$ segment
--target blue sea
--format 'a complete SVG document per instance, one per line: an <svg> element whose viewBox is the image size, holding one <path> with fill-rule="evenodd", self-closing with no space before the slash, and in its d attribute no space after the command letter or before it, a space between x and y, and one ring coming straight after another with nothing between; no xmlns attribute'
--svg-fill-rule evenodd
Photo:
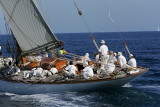
<svg viewBox="0 0 160 107"><path fill-rule="evenodd" d="M104 39L110 51L112 50L117 53L122 51L128 60L128 55L125 49L123 44L122 39L123 38L127 44L130 51L135 57L139 66L148 67L150 70L142 76L126 84L122 87L117 89L106 89L106 91L100 92L96 91L88 92L56 92L43 94L25 95L20 95L12 93L4 93L0 92L0 107L32 107L36 106L45 107L89 107L87 106L94 107L160 107L160 32L125 32L121 33L122 36L119 35L119 33L108 33L102 32L104 33L94 33L94 36L99 46L101 40ZM91 58L94 58L93 53L97 51L88 33L66 33L62 34L56 34L58 39L64 42L64 47L66 51L76 54L80 55L84 55L85 53L89 53ZM0 35L0 42L3 46L2 51L4 56L11 56L7 52L5 48L6 40L10 41L12 40L9 36L5 35Z"/></svg>

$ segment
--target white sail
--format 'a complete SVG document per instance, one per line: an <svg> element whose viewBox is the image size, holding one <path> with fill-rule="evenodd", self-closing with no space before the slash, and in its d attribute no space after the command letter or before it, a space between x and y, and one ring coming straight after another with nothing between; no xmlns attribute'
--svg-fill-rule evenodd
<svg viewBox="0 0 160 107"><path fill-rule="evenodd" d="M55 47L59 45L59 41L58 40L53 34L43 18L36 6L33 0L0 0L0 6L4 14L5 18L11 29L22 51L22 52L27 53L39 50L48 48L50 46L55 46Z"/></svg>
<svg viewBox="0 0 160 107"><path fill-rule="evenodd" d="M160 28L158 26L158 31L160 31Z"/></svg>

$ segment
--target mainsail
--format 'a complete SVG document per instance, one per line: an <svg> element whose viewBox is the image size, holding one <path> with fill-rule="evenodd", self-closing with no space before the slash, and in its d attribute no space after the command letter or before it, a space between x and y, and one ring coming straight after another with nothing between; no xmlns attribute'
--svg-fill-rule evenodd
<svg viewBox="0 0 160 107"><path fill-rule="evenodd" d="M43 18L35 4L36 3L32 0L0 0L0 6L4 14L5 18L11 29L21 49L23 54L35 53L43 50L47 50L57 48L61 45L59 45L60 42L55 36L50 29Z"/></svg>

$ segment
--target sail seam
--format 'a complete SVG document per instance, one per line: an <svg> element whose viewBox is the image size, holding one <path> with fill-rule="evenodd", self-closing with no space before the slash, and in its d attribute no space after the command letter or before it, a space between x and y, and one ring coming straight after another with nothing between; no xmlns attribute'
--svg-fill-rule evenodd
<svg viewBox="0 0 160 107"><path fill-rule="evenodd" d="M21 33L23 34L23 36L27 41L30 46L32 47L32 45L29 43L28 39L31 40L33 43L38 46L36 43L33 42L29 37L26 36L22 30L18 26L9 14L8 12L1 1L0 1L6 12L8 15L12 20ZM28 38L28 39L27 38Z"/></svg>

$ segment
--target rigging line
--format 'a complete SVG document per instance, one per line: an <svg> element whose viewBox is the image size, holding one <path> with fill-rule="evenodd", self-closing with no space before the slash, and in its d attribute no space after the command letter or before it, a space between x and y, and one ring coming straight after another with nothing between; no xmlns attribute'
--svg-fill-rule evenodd
<svg viewBox="0 0 160 107"><path fill-rule="evenodd" d="M38 19L36 20L30 20L33 22L31 23L36 23L34 27L33 25L32 28L34 32L33 32L38 42L38 43L43 43L43 39L45 39L40 35L43 34L42 30L40 28L41 28L38 22L40 21L36 21L38 20L39 16L38 18L37 16L36 18L37 14L36 11L31 11L34 13L29 15L31 16L28 16L27 15L28 19L31 17L32 17L32 19L36 19L34 18ZM33 4L31 3L35 3L30 1L31 2L29 3L33 5L28 5L30 6L28 8L33 10L34 8ZM37 31L36 28L40 29L40 30ZM35 26L36 26L36 27L35 28ZM37 37L37 35L38 35L38 36ZM39 40L40 41L38 41L38 40Z"/></svg>
<svg viewBox="0 0 160 107"><path fill-rule="evenodd" d="M126 49L129 55L130 55L130 52L125 41L124 42L124 38L121 32L120 32L118 27L116 23L115 22L114 18L112 16L109 8L105 0L103 0L108 13L109 17L111 21L114 25L121 38Z"/></svg>
<svg viewBox="0 0 160 107"><path fill-rule="evenodd" d="M42 11L43 16L44 14L44 19L48 20L49 21L44 8L42 4L42 1L40 0L39 5L40 3L40 7Z"/></svg>
<svg viewBox="0 0 160 107"><path fill-rule="evenodd" d="M43 43L43 37L42 37L43 32L37 20L31 20L33 23L36 23L36 27L33 26L33 28L32 29L34 29L34 35L36 35L37 40L39 40L38 43ZM30 16L32 17L32 19L35 19L35 15L37 15L36 11L33 11L34 13L29 16L30 19ZM33 9L33 3L32 6L30 5L30 9ZM37 31L35 28L41 29ZM36 34L36 33L38 33ZM37 35L37 34L39 34Z"/></svg>
<svg viewBox="0 0 160 107"><path fill-rule="evenodd" d="M35 11L31 11L31 12L30 16L27 15L27 16L29 20L31 16L32 19L36 19L35 20L31 20L33 24L34 22L35 24L36 25L32 26L32 28L34 32L33 32L35 36L34 37L36 38L37 44L39 43L43 43L43 39L44 39L42 36L43 32L41 28L39 22L38 24L39 20L38 22L39 18L40 17L36 17L38 16L35 10L34 9L33 3L35 2L30 1L30 5L27 7L31 10L31 9ZM37 31L36 28L41 29ZM33 12L33 13L32 14L32 12ZM30 28L29 27L29 29L30 29Z"/></svg>
<svg viewBox="0 0 160 107"><path fill-rule="evenodd" d="M93 40L93 42L96 47L99 53L99 47L96 42L94 38L94 36L90 29L90 28L84 17L83 18L82 13L79 9L75 1L76 0L73 0L73 2L78 11L79 15L81 16L82 20L86 27L90 35L92 40Z"/></svg>
<svg viewBox="0 0 160 107"><path fill-rule="evenodd" d="M34 48L33 47L29 41L30 39L31 41L32 42L37 45L37 44L32 41L32 39L27 36L26 35L18 26L13 19L12 17L12 19L13 21L17 27L23 35L22 35L26 41L30 46L30 47ZM24 12L24 7L23 9L21 5L17 7L20 12L18 13L20 13L24 15L24 14L23 14ZM29 16L27 15L28 16L25 15L26 17L23 17L23 18L27 18ZM22 17L22 15L19 15L20 18L22 18ZM27 4L27 6L28 6L28 5ZM26 20L25 19L25 21L26 21ZM26 28L27 30L27 27ZM26 31L26 33L27 33L27 32ZM29 39L29 40L28 41L28 39ZM17 42L18 42L18 41L17 40Z"/></svg>
<svg viewBox="0 0 160 107"><path fill-rule="evenodd" d="M32 47L32 46L28 40L28 39L36 45L38 46L36 43L26 36L26 35L18 26L12 18L7 10L1 1L0 2L1 4L10 18L11 18L13 22L19 30L23 35L22 35L26 40L31 47Z"/></svg>
<svg viewBox="0 0 160 107"><path fill-rule="evenodd" d="M42 14L44 14L44 21L46 19L45 23L46 21L50 22L46 24L50 27L48 28L51 28L52 29L51 33L52 32L54 39L55 37L56 39L56 34L53 32L52 31L54 30L53 29L52 26L50 25L51 23L50 18L46 13L45 9L43 5L42 0L40 0L40 7L42 11Z"/></svg>
<svg viewBox="0 0 160 107"><path fill-rule="evenodd" d="M44 27L49 35L48 37L50 37L47 39L50 39L51 36L52 39L50 40L55 41L59 41L55 35L51 30L51 29L48 25L46 21L43 17L38 9L38 8L33 2L33 6L36 12L37 10L38 14L38 17L40 17L40 21L41 21Z"/></svg>
<svg viewBox="0 0 160 107"><path fill-rule="evenodd" d="M82 15L82 13L79 9L75 1L76 0L73 0L74 4L78 11L80 16L82 17L82 20L85 25L86 26L88 31L91 36L92 34L90 28L85 19Z"/></svg>

